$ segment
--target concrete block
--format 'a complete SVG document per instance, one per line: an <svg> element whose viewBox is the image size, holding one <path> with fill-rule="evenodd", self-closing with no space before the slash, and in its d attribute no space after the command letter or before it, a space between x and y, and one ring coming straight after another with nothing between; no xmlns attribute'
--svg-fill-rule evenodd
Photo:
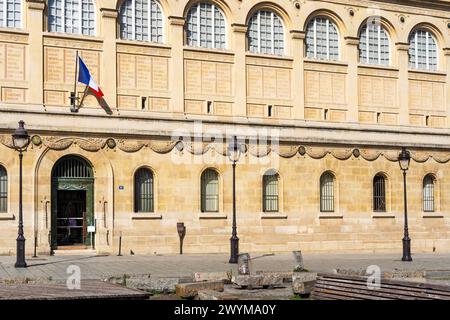
<svg viewBox="0 0 450 320"><path fill-rule="evenodd" d="M196 296L198 292L204 290L208 290L223 291L224 289L224 285L223 281L207 281L203 282L185 283L175 285L175 289L176 293L179 297L186 298L191 298Z"/></svg>
<svg viewBox="0 0 450 320"><path fill-rule="evenodd" d="M227 284L231 283L232 272L231 270L228 272L197 272L193 274L193 278L195 282L208 281L222 281Z"/></svg>
<svg viewBox="0 0 450 320"><path fill-rule="evenodd" d="M212 290L202 290L198 292L197 296L197 300L239 300L237 296L235 296L221 292L219 292Z"/></svg>

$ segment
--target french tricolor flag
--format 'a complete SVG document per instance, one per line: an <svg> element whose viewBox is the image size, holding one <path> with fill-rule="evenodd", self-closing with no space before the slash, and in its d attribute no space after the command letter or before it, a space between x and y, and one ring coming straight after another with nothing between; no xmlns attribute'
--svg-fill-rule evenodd
<svg viewBox="0 0 450 320"><path fill-rule="evenodd" d="M98 98L100 98L104 96L104 95L100 88L94 80L89 71L87 67L81 58L80 56L79 59L79 70L78 81L87 85L95 95Z"/></svg>

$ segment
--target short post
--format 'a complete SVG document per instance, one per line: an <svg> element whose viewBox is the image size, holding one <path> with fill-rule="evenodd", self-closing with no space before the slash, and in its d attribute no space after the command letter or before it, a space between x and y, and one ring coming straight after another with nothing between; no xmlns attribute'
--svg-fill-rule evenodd
<svg viewBox="0 0 450 320"><path fill-rule="evenodd" d="M302 254L300 250L298 251L293 251L293 253L295 261L294 267L293 271L296 272L301 272L305 270L304 268L304 264Z"/></svg>
<svg viewBox="0 0 450 320"><path fill-rule="evenodd" d="M122 242L122 232L120 232L119 239L119 251L117 256L122 256L121 252Z"/></svg>
<svg viewBox="0 0 450 320"><path fill-rule="evenodd" d="M251 259L249 254L248 253L238 254L238 274L241 275L250 275L251 273Z"/></svg>
<svg viewBox="0 0 450 320"><path fill-rule="evenodd" d="M185 227L183 222L179 223L177 223L177 230L180 240L180 255L184 254L183 253L183 242L186 232L186 227Z"/></svg>
<svg viewBox="0 0 450 320"><path fill-rule="evenodd" d="M37 258L37 232L35 229L34 234L34 253L32 257L35 258Z"/></svg>

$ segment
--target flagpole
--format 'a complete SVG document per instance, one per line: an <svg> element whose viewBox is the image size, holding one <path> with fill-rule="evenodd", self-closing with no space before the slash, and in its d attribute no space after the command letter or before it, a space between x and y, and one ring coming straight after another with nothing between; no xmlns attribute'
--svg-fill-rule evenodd
<svg viewBox="0 0 450 320"><path fill-rule="evenodd" d="M79 107L81 107L83 103L85 97L87 93L89 87L86 85L83 95L80 102Z"/></svg>
<svg viewBox="0 0 450 320"><path fill-rule="evenodd" d="M76 50L75 64L74 81L74 89L72 99L72 106L71 111L74 112L78 112L78 109L76 104L77 96L77 74L78 69L78 50Z"/></svg>

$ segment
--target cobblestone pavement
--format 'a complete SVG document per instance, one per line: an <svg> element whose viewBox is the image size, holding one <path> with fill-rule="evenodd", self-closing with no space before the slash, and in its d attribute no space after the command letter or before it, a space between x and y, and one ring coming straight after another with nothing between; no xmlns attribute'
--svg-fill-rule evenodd
<svg viewBox="0 0 450 320"><path fill-rule="evenodd" d="M126 274L150 274L154 277L174 277L189 276L196 272L212 272L236 270L236 265L228 264L228 256L212 254L209 255L137 256L43 256L33 259L27 257L28 269L14 269L15 256L0 256L0 280L23 278L43 278L57 280L67 279L67 268L71 265L80 266L82 279L102 279L108 276L120 276ZM401 262L401 251L397 254L304 254L305 268L310 271L321 272L331 272L334 268L349 269L365 269L370 265L379 265L382 271L391 271L395 269L412 271L417 270L445 270L450 271L450 254L417 254L413 255L414 262ZM254 271L292 271L294 261L292 253L286 253L272 255L252 254Z"/></svg>

